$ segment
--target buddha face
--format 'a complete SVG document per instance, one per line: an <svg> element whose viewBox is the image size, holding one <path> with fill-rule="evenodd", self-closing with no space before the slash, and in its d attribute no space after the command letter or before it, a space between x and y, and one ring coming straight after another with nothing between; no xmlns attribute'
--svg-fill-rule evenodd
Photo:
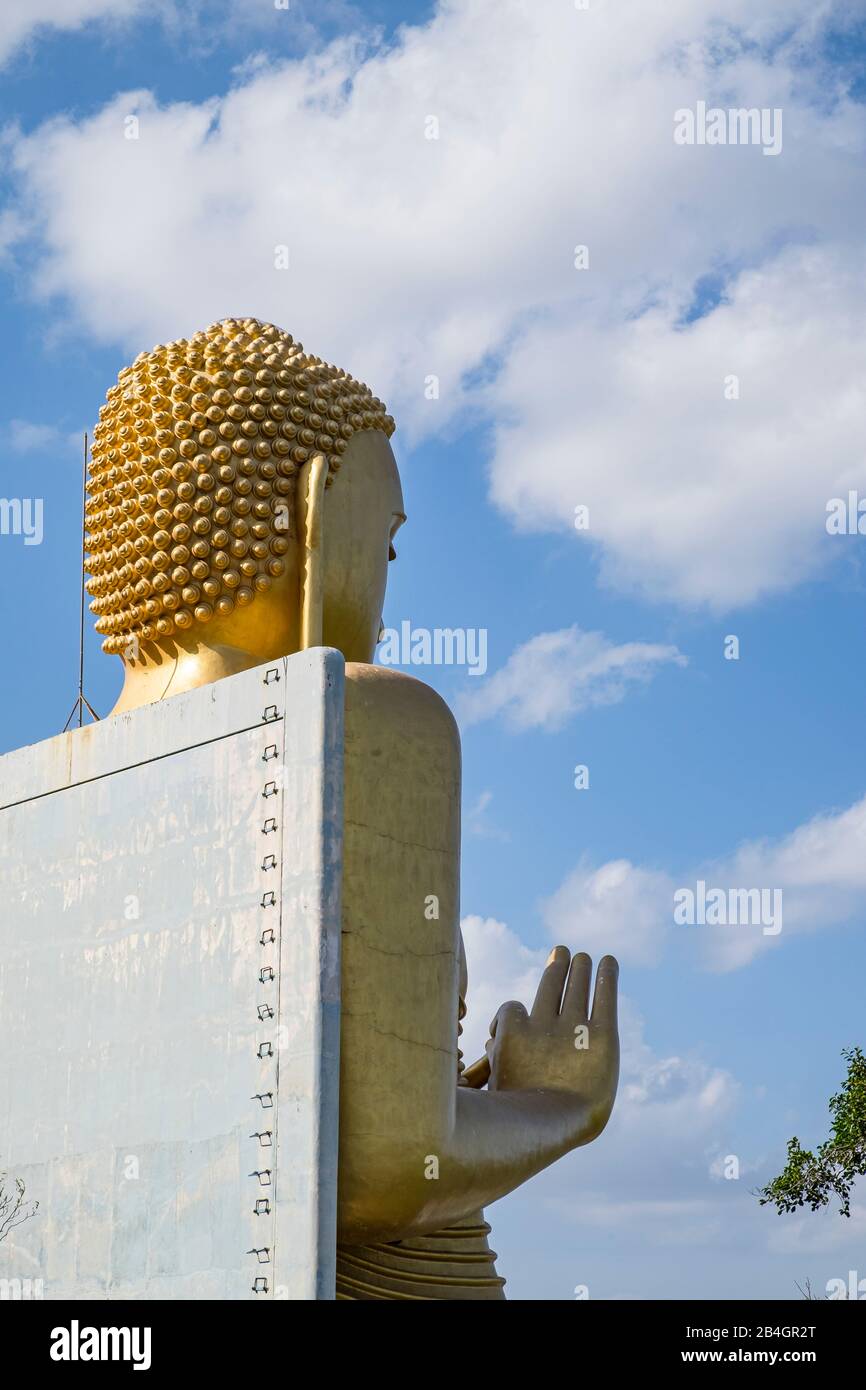
<svg viewBox="0 0 866 1390"><path fill-rule="evenodd" d="M339 470L324 493L322 534L323 644L340 650L348 661L371 662L377 643L385 593L388 560L395 557L394 537L405 519L402 491L396 461L385 433L371 429L353 436Z"/></svg>
<svg viewBox="0 0 866 1390"><path fill-rule="evenodd" d="M373 660L382 614L389 559L395 558L394 537L406 518L398 468L386 434L370 429L352 437L338 471L324 490L320 505L322 613L322 644L339 650L347 661L367 663ZM226 619L210 622L205 630L190 635L224 647L242 650L262 661L300 650L301 606L303 602L305 509L299 496L289 547L284 556L285 570L268 591Z"/></svg>

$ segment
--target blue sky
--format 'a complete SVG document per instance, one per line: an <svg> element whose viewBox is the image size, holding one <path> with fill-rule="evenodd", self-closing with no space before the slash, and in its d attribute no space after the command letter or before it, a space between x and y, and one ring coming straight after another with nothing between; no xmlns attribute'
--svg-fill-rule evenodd
<svg viewBox="0 0 866 1390"><path fill-rule="evenodd" d="M538 6L523 0L273 6L253 0L205 6L44 0L10 6L0 25L4 305L3 496L44 498L43 543L0 536L7 629L1 688L4 751L60 731L77 691L80 439L119 369L138 351L232 313L269 318L370 384L394 413L408 515L386 600L385 623L487 630L489 673L412 668L447 698L464 723L464 911L470 960L470 1051L501 1000L524 990L553 941L620 956L626 1007L624 1084L607 1134L489 1212L511 1297L566 1299L583 1283L594 1297L784 1297L866 1265L866 1212L782 1218L759 1208L750 1190L780 1170L788 1137L821 1140L843 1048L863 1043L866 823L862 720L866 614L861 537L826 534L826 501L866 487L863 269L866 40L860 5L767 0L757 18L745 0ZM750 927L673 927L672 890L702 877L720 886L782 888L786 924L770 942ZM783 110L785 143L777 158L754 146L677 148L673 112L698 103ZM120 662L102 655L88 618L87 696L104 713L120 687ZM287 277L274 272L271 248L286 242L293 252ZM738 1182L716 1175L727 1154L740 1158ZM128 113L141 118L140 141L122 139ZM577 763L590 766L590 790L573 788ZM575 245L589 246L590 270L574 269ZM591 527L575 531L574 506L586 503ZM739 637L740 660L723 659L727 635ZM429 114L442 123L438 141L423 136ZM439 399L424 395L429 373L440 377ZM724 397L729 374L739 377L739 399Z"/></svg>

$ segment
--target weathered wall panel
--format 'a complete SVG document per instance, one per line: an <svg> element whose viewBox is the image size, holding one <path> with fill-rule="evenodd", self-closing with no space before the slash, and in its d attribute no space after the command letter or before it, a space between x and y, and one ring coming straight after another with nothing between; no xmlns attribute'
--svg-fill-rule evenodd
<svg viewBox="0 0 866 1390"><path fill-rule="evenodd" d="M342 796L342 658L317 649L0 758L0 1167L24 1180L40 1211L0 1241L0 1279L41 1279L45 1298L332 1298L336 1181L339 1000L339 908Z"/></svg>

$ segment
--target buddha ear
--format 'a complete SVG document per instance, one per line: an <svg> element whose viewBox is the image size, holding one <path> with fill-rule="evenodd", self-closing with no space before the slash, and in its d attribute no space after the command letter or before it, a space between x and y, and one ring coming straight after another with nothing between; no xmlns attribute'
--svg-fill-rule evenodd
<svg viewBox="0 0 866 1390"><path fill-rule="evenodd" d="M318 452L303 465L298 474L296 496L297 522L300 556L300 650L323 644L323 555L324 497L328 466L325 456Z"/></svg>

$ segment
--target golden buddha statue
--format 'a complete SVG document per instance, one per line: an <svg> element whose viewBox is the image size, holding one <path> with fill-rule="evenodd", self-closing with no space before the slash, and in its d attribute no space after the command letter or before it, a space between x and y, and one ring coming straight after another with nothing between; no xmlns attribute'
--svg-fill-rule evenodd
<svg viewBox="0 0 866 1390"><path fill-rule="evenodd" d="M485 1058L464 1070L457 1040L466 1000L466 971L459 926L460 742L453 716L438 694L417 679L373 664L394 537L406 518L398 470L389 442L395 424L367 387L304 351L288 334L254 319L232 319L138 357L109 391L94 435L87 511L89 591L105 651L120 654L126 680L113 714L162 699L308 647L326 644L346 659L338 1299L484 1299L505 1297L481 1210L568 1152L598 1136L610 1115L618 1082L617 962L601 960L590 1014L591 961L558 945L551 953L530 1012L517 1002L503 1004L491 1025Z"/></svg>

